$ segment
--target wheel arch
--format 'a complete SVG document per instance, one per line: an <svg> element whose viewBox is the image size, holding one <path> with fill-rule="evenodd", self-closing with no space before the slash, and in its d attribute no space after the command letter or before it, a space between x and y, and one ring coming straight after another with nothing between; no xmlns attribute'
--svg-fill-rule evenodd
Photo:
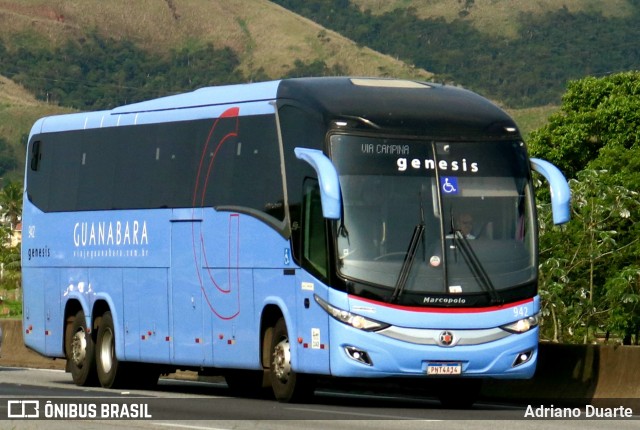
<svg viewBox="0 0 640 430"><path fill-rule="evenodd" d="M279 304L272 303L266 305L261 313L260 328L260 352L261 354L260 361L264 369L268 369L270 366L270 352L266 345L270 345L271 341L272 330L278 320L284 317L284 314Z"/></svg>
<svg viewBox="0 0 640 430"><path fill-rule="evenodd" d="M265 345L270 345L271 341L269 337L278 320L283 317L289 333L295 333L295 319L286 305L280 298L274 297L266 300L261 313L260 324L260 350L261 354L260 361L264 369L270 368L270 352L265 351ZM292 350L294 362L298 360Z"/></svg>
<svg viewBox="0 0 640 430"><path fill-rule="evenodd" d="M85 315L85 318L90 319L91 315L89 309L84 301L77 297L73 297L66 301L64 311L63 326L64 324L63 330L64 336L62 340L63 346L63 352L67 358L67 351L69 344L68 342L71 335L70 331L75 319L77 313L82 310Z"/></svg>

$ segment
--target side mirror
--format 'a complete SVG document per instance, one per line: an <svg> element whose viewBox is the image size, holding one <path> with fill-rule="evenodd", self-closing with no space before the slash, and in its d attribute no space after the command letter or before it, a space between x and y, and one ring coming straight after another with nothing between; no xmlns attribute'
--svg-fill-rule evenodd
<svg viewBox="0 0 640 430"><path fill-rule="evenodd" d="M542 159L530 158L532 169L543 175L547 180L550 186L552 209L554 224L562 224L570 221L570 204L571 194L569 186L565 177L557 167L550 163Z"/></svg>
<svg viewBox="0 0 640 430"><path fill-rule="evenodd" d="M296 147L294 150L296 157L306 162L312 166L317 173L319 182L323 216L328 219L339 219L341 215L340 187L338 174L331 160L319 150L313 149Z"/></svg>

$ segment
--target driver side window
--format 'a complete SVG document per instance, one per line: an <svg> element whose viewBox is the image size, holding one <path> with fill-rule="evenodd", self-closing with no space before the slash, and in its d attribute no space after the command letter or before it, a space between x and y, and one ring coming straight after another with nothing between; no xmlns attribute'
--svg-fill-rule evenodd
<svg viewBox="0 0 640 430"><path fill-rule="evenodd" d="M318 181L314 179L306 179L304 184L303 207L303 238L302 255L304 263L315 273L325 278L328 276L328 257L326 231L326 223L322 213L321 199Z"/></svg>

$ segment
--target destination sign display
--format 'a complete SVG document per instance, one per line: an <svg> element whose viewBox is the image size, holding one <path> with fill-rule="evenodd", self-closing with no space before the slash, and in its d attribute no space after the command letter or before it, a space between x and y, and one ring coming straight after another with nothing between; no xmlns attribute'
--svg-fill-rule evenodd
<svg viewBox="0 0 640 430"><path fill-rule="evenodd" d="M526 152L519 142L466 142L446 143L426 141L381 138L364 136L334 135L331 139L331 156L341 175L394 175L436 177L436 170L440 176L473 177L499 176L520 177L527 176Z"/></svg>

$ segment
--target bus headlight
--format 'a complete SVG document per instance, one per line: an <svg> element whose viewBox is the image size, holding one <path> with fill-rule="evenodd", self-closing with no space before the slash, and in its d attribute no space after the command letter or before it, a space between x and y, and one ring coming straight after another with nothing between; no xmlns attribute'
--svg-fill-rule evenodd
<svg viewBox="0 0 640 430"><path fill-rule="evenodd" d="M320 306L323 309L331 316L337 320L343 323L364 331L377 331L389 327L389 324L382 323L338 308L331 305L316 295L314 295L314 299Z"/></svg>
<svg viewBox="0 0 640 430"><path fill-rule="evenodd" d="M539 325L539 314L522 319L506 325L500 327L509 332L518 334L526 332Z"/></svg>

